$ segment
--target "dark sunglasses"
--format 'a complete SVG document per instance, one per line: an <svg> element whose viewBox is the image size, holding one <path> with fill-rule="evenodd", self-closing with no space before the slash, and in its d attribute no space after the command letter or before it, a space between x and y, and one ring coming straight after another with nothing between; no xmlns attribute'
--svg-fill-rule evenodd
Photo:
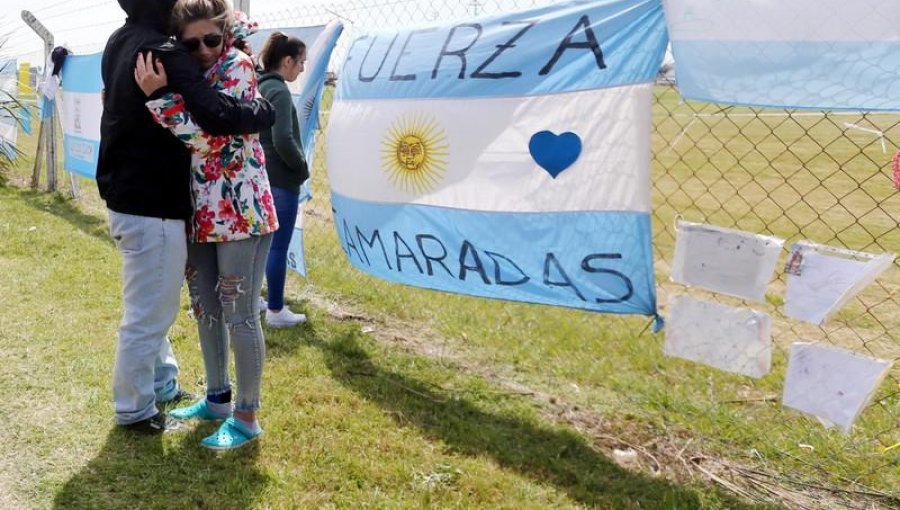
<svg viewBox="0 0 900 510"><path fill-rule="evenodd" d="M200 47L201 41L208 49L214 49L223 43L223 34L208 34L200 38L181 39L181 42L186 49L190 52L196 52Z"/></svg>

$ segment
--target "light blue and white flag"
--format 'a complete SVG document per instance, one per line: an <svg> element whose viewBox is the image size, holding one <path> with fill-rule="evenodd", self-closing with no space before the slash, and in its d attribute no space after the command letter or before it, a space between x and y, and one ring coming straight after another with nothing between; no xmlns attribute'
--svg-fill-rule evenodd
<svg viewBox="0 0 900 510"><path fill-rule="evenodd" d="M95 178L99 154L100 136L100 119L102 115L102 91L103 87L100 69L102 53L87 55L68 55L62 68L62 94L59 107L63 130L64 160L65 170L90 178Z"/></svg>
<svg viewBox="0 0 900 510"><path fill-rule="evenodd" d="M288 248L287 259L286 263L287 267L298 273L305 278L307 277L307 271L305 259L305 255L303 229L303 212L304 204L301 203L298 209L298 213L292 237Z"/></svg>
<svg viewBox="0 0 900 510"><path fill-rule="evenodd" d="M18 73L16 59L0 59L0 100L8 106L0 110L0 149L7 158L14 159L17 155L16 147L19 122L16 115L22 109L17 105Z"/></svg>
<svg viewBox="0 0 900 510"><path fill-rule="evenodd" d="M683 96L706 101L767 107L869 110L900 110L900 87L897 75L900 61L900 2L880 0L665 0L666 14L672 41L678 87Z"/></svg>
<svg viewBox="0 0 900 510"><path fill-rule="evenodd" d="M292 27L276 29L262 29L248 39L255 52L260 53L266 40L274 32L279 31L303 41L307 49L305 70L294 83L287 84L292 91L299 120L301 138L301 142L310 172L314 171L315 135L319 127L319 109L329 61L336 44L343 30L343 24L339 21L332 21L328 25L308 27ZM301 186L300 197L301 204L291 243L288 249L288 267L305 277L307 273L303 248L302 203L311 198L311 183L309 179Z"/></svg>
<svg viewBox="0 0 900 510"><path fill-rule="evenodd" d="M311 44L307 42L307 60L305 70L297 80L299 93L295 100L300 124L301 141L307 163L311 175L314 167L316 140L315 134L319 127L319 117L320 105L330 58L344 27L342 22L334 20L324 27ZM301 202L311 198L311 178L303 184L301 191Z"/></svg>
<svg viewBox="0 0 900 510"><path fill-rule="evenodd" d="M354 40L341 75L338 98L329 119L327 155L335 222L344 251L357 268L384 279L422 287L493 298L572 307L603 312L657 315L651 234L649 169L653 83L665 52L667 38L661 0L570 0L543 8L463 22L364 35Z"/></svg>
<svg viewBox="0 0 900 510"><path fill-rule="evenodd" d="M32 111L35 107L34 95L34 90L31 85L31 68L30 64L26 62L19 63L17 85L17 96L23 107L20 111L20 126L23 132L28 136L32 136Z"/></svg>

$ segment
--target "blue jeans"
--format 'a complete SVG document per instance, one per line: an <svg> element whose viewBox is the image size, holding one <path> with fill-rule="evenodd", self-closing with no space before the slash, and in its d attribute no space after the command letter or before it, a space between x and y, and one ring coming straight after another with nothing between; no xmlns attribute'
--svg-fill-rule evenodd
<svg viewBox="0 0 900 510"><path fill-rule="evenodd" d="M178 366L166 333L176 318L179 309L180 291L183 280L186 252L185 222L124 214L109 210L110 232L122 257L123 295L123 316L120 324L113 378L113 395L117 424L126 425L151 417L157 413L156 402L170 400L178 390Z"/></svg>
<svg viewBox="0 0 900 510"><path fill-rule="evenodd" d="M284 305L284 292L287 263L287 255L296 222L300 195L281 188L273 187L271 189L277 214L279 229L275 232L268 258L266 268L266 277L268 289L268 309L273 310L281 310Z"/></svg>
<svg viewBox="0 0 900 510"><path fill-rule="evenodd" d="M228 374L229 362L229 342L234 350L237 386L236 411L256 411L260 406L261 377L265 355L265 342L260 322L258 297L261 290L266 259L273 235L270 234L237 241L214 243L188 243L188 257L186 274L194 315L198 323L198 331L206 372L208 397L228 395L232 391Z"/></svg>

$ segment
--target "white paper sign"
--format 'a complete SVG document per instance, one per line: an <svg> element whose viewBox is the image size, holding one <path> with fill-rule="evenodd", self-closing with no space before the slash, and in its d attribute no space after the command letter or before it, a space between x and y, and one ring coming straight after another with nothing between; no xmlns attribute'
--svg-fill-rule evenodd
<svg viewBox="0 0 900 510"><path fill-rule="evenodd" d="M792 247L785 269L788 274L784 312L786 316L820 325L832 314L842 307L892 265L895 255L891 254L876 255L828 247L808 242L798 242Z"/></svg>
<svg viewBox="0 0 900 510"><path fill-rule="evenodd" d="M792 344L784 390L783 405L817 417L826 427L839 426L844 432L849 432L854 422L873 395L894 362L864 356L854 352L826 345L799 342Z"/></svg>
<svg viewBox="0 0 900 510"><path fill-rule="evenodd" d="M695 299L689 296L676 296L670 299L664 351L666 355L696 361L726 371L758 378L769 373L771 366L771 319L769 315L750 309L736 308Z"/></svg>
<svg viewBox="0 0 900 510"><path fill-rule="evenodd" d="M763 302L765 298L765 293L784 243L782 239L697 223L679 222L677 228L677 238L671 278L676 282L742 298Z"/></svg>

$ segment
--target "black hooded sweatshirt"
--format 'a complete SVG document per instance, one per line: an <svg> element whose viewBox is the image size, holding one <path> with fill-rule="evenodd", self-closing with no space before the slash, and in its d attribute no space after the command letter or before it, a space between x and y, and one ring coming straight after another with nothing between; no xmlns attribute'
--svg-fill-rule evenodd
<svg viewBox="0 0 900 510"><path fill-rule="evenodd" d="M134 73L137 55L148 50L163 63L168 79L168 87L154 93L153 99L168 91L181 93L194 120L208 133L224 135L260 132L274 124L274 112L270 104L263 99L250 102L242 102L213 90L206 81L198 64L183 47L164 35L175 0L117 0L127 15L126 23L110 36L103 55L101 71L104 85L103 115L101 121L101 138L97 177L100 194L111 210L125 214L168 219L188 219L192 213L189 178L190 154L186 146L167 130L153 120L145 104L148 99L136 83Z"/></svg>

